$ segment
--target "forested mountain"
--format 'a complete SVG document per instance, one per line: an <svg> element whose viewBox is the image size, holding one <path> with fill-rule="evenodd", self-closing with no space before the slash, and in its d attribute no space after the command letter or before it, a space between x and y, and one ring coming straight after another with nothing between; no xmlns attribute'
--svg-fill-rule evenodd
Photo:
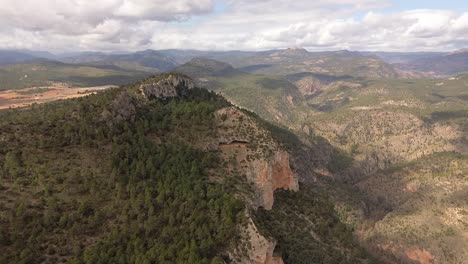
<svg viewBox="0 0 468 264"><path fill-rule="evenodd" d="M296 162L293 146L318 151L309 144L303 143L288 131L266 123L254 114L234 107L219 95L195 87L191 79L183 75L167 74L146 79L140 82L81 98L51 103L26 109L1 111L0 125L0 252L0 263L273 263L312 263L370 263L370 258L353 240L350 229L340 221L326 195L317 189L298 187L299 178L308 177L303 166ZM281 215L289 210L302 216L296 219ZM311 233L302 241L304 227ZM275 199L273 195L276 189L284 189ZM289 233L281 229L287 226L293 229ZM315 161L318 167L323 162Z"/></svg>
<svg viewBox="0 0 468 264"><path fill-rule="evenodd" d="M52 85L62 83L72 87L83 87L107 85L114 85L127 84L138 80L151 74L147 72L133 71L124 70L117 68L112 68L97 66L70 64L52 61L40 61L38 62L27 62L0 66L0 91L5 90L13 90L27 88L54 86Z"/></svg>
<svg viewBox="0 0 468 264"><path fill-rule="evenodd" d="M18 63L30 61L38 60L40 59L36 57L29 54L17 51L4 50L0 50L0 65L2 65Z"/></svg>
<svg viewBox="0 0 468 264"><path fill-rule="evenodd" d="M427 56L413 59L404 63L399 66L402 68L432 73L436 75L453 75L463 73L468 71L468 50L464 49L452 52L434 55L432 56Z"/></svg>

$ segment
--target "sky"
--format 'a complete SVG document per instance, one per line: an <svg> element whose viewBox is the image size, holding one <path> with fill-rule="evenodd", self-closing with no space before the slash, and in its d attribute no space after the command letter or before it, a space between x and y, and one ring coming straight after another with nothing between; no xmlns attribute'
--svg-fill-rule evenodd
<svg viewBox="0 0 468 264"><path fill-rule="evenodd" d="M232 0L21 0L0 0L0 49L11 49L47 50L53 52L92 51L132 51L148 49L246 50L256 50L279 49L291 47L304 47L311 51L334 50L403 51L450 51L468 47L468 0L437 0Z"/></svg>

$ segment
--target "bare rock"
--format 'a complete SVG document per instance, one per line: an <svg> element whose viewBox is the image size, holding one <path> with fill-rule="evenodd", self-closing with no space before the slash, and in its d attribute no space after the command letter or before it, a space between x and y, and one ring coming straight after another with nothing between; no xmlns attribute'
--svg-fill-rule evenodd
<svg viewBox="0 0 468 264"><path fill-rule="evenodd" d="M135 117L136 113L136 99L131 96L128 92L123 92L116 96L116 98L112 102L109 108L104 110L101 115L103 120L108 122L133 121Z"/></svg>
<svg viewBox="0 0 468 264"><path fill-rule="evenodd" d="M282 264L284 263L281 257L276 256L275 257L273 253L277 242L274 239L268 238L262 235L251 218L248 218L248 223L241 228L240 232L241 240L246 242L248 244L246 249L242 250L239 244L230 255L233 260L232 263L237 264Z"/></svg>
<svg viewBox="0 0 468 264"><path fill-rule="evenodd" d="M170 74L167 78L151 81L141 85L139 89L141 93L144 97L148 99L161 98L173 97L182 96L186 95L187 91L194 88L194 83L191 78L176 74Z"/></svg>
<svg viewBox="0 0 468 264"><path fill-rule="evenodd" d="M267 210L271 210L274 202L274 191L278 189L285 189L295 191L299 190L298 178L291 168L289 155L272 136L270 132L257 123L254 119L235 107L228 107L217 111L216 116L219 129L218 137L215 139L224 158L227 162L230 170L235 171L240 175L245 175L248 182L252 183L255 193L250 205L254 208L262 207Z"/></svg>
<svg viewBox="0 0 468 264"><path fill-rule="evenodd" d="M284 189L294 191L298 191L299 189L298 179L292 171L289 164L289 154L284 151L279 151L274 154L272 158L268 160L261 160L254 162L253 170L249 177L256 185L260 192L260 205L267 210L271 210L274 202L274 191L278 189Z"/></svg>

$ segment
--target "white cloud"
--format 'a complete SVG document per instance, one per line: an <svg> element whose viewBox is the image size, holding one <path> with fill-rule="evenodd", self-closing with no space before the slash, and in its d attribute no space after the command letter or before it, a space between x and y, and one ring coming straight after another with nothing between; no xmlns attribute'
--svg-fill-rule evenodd
<svg viewBox="0 0 468 264"><path fill-rule="evenodd" d="M461 48L468 44L468 13L459 13L448 10L410 10L385 14L379 9L392 5L391 0L298 0L294 1L278 0L101 0L0 0L0 47L57 50L134 50L150 48L159 49L168 48L219 49L259 49L282 48L293 46L303 46L318 50L335 49L378 50L447 50ZM223 3L225 10L221 12L214 12L216 3Z"/></svg>

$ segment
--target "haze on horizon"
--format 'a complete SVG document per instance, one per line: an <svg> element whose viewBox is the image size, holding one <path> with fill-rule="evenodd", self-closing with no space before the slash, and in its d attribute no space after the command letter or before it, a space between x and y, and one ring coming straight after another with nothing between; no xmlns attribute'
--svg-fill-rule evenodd
<svg viewBox="0 0 468 264"><path fill-rule="evenodd" d="M319 1L299 0L295 1L273 0L250 1L246 0L103 0L99 1L79 0L28 0L22 1L0 0L0 49L20 49L43 50L54 52L87 51L131 51L147 49L247 50L261 50L291 47L304 47L311 51L347 49L352 50L387 51L450 51L468 47L468 5L462 1L424 1L382 0L341 0Z"/></svg>

